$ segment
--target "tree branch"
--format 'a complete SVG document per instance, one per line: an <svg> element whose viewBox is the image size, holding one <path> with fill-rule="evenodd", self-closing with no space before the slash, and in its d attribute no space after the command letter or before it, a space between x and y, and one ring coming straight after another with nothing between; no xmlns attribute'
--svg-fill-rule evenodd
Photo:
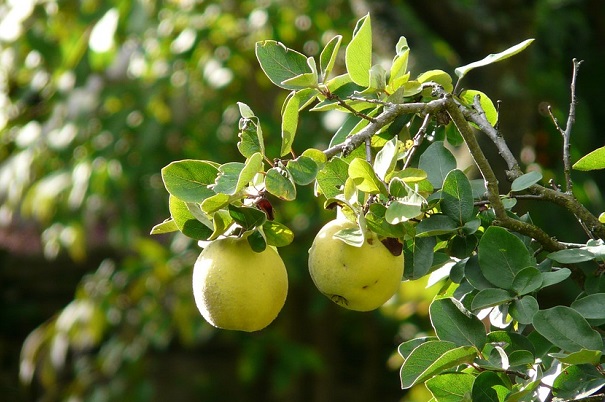
<svg viewBox="0 0 605 402"><path fill-rule="evenodd" d="M566 193L536 184L527 189L530 193L552 203L562 207L573 213L583 227L587 228L592 235L605 240L605 226L583 205L571 194ZM523 173L516 159L513 155L505 141L495 128L488 122L483 112L477 99L476 98L472 109L461 106L460 110L465 118L469 121L475 123L484 134L488 136L496 146L499 153L505 161L508 167L507 176L510 182L522 175Z"/></svg>
<svg viewBox="0 0 605 402"><path fill-rule="evenodd" d="M357 133L349 137L342 143L331 147L323 151L328 159L340 153L348 154L364 143L381 129L390 123L399 116L405 114L414 114L418 113L427 114L443 109L445 103L445 99L438 99L425 103L421 102L400 104L387 104L382 112L377 116L366 126Z"/></svg>
<svg viewBox="0 0 605 402"><path fill-rule="evenodd" d="M499 196L499 192L498 181L489 162L480 147L471 127L465 118L463 111L465 107L457 103L450 94L447 94L445 107L450 117L458 129L464 139L469 151L485 181L488 199L495 212L496 218L495 224L531 237L540 243L547 251L556 251L566 248L563 244L559 243L540 228L536 226L509 217Z"/></svg>

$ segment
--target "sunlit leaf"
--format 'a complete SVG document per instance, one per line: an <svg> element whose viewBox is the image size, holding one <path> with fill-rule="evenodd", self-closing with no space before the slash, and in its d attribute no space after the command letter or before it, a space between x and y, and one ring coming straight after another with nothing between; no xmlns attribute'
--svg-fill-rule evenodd
<svg viewBox="0 0 605 402"><path fill-rule="evenodd" d="M417 81L421 83L430 82L434 82L442 87L446 92L451 93L453 90L452 78L449 74L441 70L430 70L423 73L418 76Z"/></svg>
<svg viewBox="0 0 605 402"><path fill-rule="evenodd" d="M285 169L275 167L268 170L265 177L265 185L268 192L282 199L290 201L296 199L296 186L289 172Z"/></svg>
<svg viewBox="0 0 605 402"><path fill-rule="evenodd" d="M484 93L480 91L476 90L465 90L460 94L460 98L467 104L470 106L473 106L475 97L479 96L479 101L481 108L485 114L486 119L492 126L496 126L498 119L498 113L496 108L494 104L490 98Z"/></svg>
<svg viewBox="0 0 605 402"><path fill-rule="evenodd" d="M487 56L483 59L457 68L455 70L456 75L461 79L470 71L475 68L484 66L503 60L512 56L522 51L530 45L535 39L528 39L497 54L491 54Z"/></svg>
<svg viewBox="0 0 605 402"><path fill-rule="evenodd" d="M384 183L378 178L371 165L366 161L360 158L355 158L350 163L348 169L348 174L353 180L357 188L361 191L372 194L387 193Z"/></svg>
<svg viewBox="0 0 605 402"><path fill-rule="evenodd" d="M353 37L351 41L346 48L345 57L345 62L348 73L353 82L365 88L369 86L370 76L369 72L372 65L372 35L370 14L367 14L358 21L354 30Z"/></svg>
<svg viewBox="0 0 605 402"><path fill-rule="evenodd" d="M321 78L324 82L330 74L337 58L340 47L342 40L342 35L337 35L328 42L322 51L320 55L320 68Z"/></svg>
<svg viewBox="0 0 605 402"><path fill-rule="evenodd" d="M277 247L282 247L291 244L294 238L294 233L286 226L278 222L274 221L266 221L262 226L266 239L268 244Z"/></svg>
<svg viewBox="0 0 605 402"><path fill-rule="evenodd" d="M170 218L161 223L154 226L151 231L150 234L162 234L174 232L179 230L177 225L176 224L173 219Z"/></svg>
<svg viewBox="0 0 605 402"><path fill-rule="evenodd" d="M196 219L190 211L185 202L172 195L169 198L169 207L172 218L180 231L185 235L196 240L205 240L212 235L213 229Z"/></svg>
<svg viewBox="0 0 605 402"><path fill-rule="evenodd" d="M465 346L457 347L455 343L444 341L428 341L416 347L404 362L400 370L401 384L403 389L407 389L418 383L420 383L444 371L458 366L462 364L472 362L478 352L472 347Z"/></svg>
<svg viewBox="0 0 605 402"><path fill-rule="evenodd" d="M473 217L474 203L470 181L462 171L455 169L448 173L444 181L441 193L441 205L443 213L453 219L458 223L462 225Z"/></svg>
<svg viewBox="0 0 605 402"><path fill-rule="evenodd" d="M472 387L475 379L474 375L467 373L454 372L442 374L429 379L424 383L433 396L436 402L453 402L470 401Z"/></svg>
<svg viewBox="0 0 605 402"><path fill-rule="evenodd" d="M214 163L200 160L182 160L173 162L162 169L162 178L166 188L169 193L186 202L200 202L216 193L207 186L213 184L219 171Z"/></svg>
<svg viewBox="0 0 605 402"><path fill-rule="evenodd" d="M605 168L605 146L595 150L584 156L573 165L573 169L582 171L599 170Z"/></svg>
<svg viewBox="0 0 605 402"><path fill-rule="evenodd" d="M276 85L283 88L292 90L302 88L298 85L284 85L283 82L306 73L313 73L307 62L307 57L296 51L288 48L281 43L273 40L264 40L256 43L255 51L258 60L262 69L270 80Z"/></svg>

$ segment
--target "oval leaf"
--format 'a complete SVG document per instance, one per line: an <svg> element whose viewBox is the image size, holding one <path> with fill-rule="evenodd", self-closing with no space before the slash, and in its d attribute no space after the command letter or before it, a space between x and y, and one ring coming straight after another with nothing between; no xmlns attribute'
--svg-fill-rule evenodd
<svg viewBox="0 0 605 402"><path fill-rule="evenodd" d="M441 202L442 212L457 222L461 226L473 217L474 203L471 186L470 182L466 176L461 170L455 169L448 173L444 181L441 193Z"/></svg>
<svg viewBox="0 0 605 402"><path fill-rule="evenodd" d="M268 192L284 200L291 201L296 198L296 187L290 174L287 170L277 167L275 167L268 170L265 177L265 185Z"/></svg>
<svg viewBox="0 0 605 402"><path fill-rule="evenodd" d="M524 190L537 183L542 179L542 174L537 171L531 171L515 179L511 185L511 191L517 192Z"/></svg>
<svg viewBox="0 0 605 402"><path fill-rule="evenodd" d="M538 332L556 346L568 352L575 352L583 349L594 350L601 350L603 346L603 342L601 337L597 331L593 330L584 317L574 310L565 306L556 306L546 310L541 310L536 313L533 318L533 325Z"/></svg>
<svg viewBox="0 0 605 402"><path fill-rule="evenodd" d="M445 147L443 141L437 141L432 144L420 155L418 167L426 172L428 179L434 188L441 188L445 178L450 171L456 168L456 160L452 153Z"/></svg>
<svg viewBox="0 0 605 402"><path fill-rule="evenodd" d="M440 340L452 342L458 346L474 346L480 351L486 343L486 337L485 328L482 322L474 315L464 308L460 302L452 298L435 299L431 304L429 310L431 322L434 329Z"/></svg>
<svg viewBox="0 0 605 402"><path fill-rule="evenodd" d="M270 80L277 86L287 89L300 89L300 86L283 84L283 82L303 74L313 73L307 62L307 57L300 53L288 48L280 42L269 40L256 42L255 53L262 69Z"/></svg>
<svg viewBox="0 0 605 402"><path fill-rule="evenodd" d="M532 259L528 250L520 239L503 228L492 226L486 230L479 243L478 250L479 263L482 272L486 279L495 285L504 289L511 289L514 278L518 272L527 267L534 265Z"/></svg>
<svg viewBox="0 0 605 402"><path fill-rule="evenodd" d="M475 349L467 346L457 347L454 343L445 341L428 341L415 348L402 365L400 372L402 388L407 389L432 377L448 369L459 366L460 364L469 363L473 361L477 353Z"/></svg>
<svg viewBox="0 0 605 402"><path fill-rule="evenodd" d="M570 307L582 315L585 319L605 319L605 293L596 293L584 297L573 302Z"/></svg>
<svg viewBox="0 0 605 402"><path fill-rule="evenodd" d="M213 184L219 171L213 163L199 160L182 160L173 162L168 165L161 170L162 179L168 192L183 201L188 202L200 202L216 193L207 186Z"/></svg>

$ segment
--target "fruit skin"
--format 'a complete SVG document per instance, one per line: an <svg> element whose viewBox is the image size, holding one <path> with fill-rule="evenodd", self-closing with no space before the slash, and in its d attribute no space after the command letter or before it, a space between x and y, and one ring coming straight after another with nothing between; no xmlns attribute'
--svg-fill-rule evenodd
<svg viewBox="0 0 605 402"><path fill-rule="evenodd" d="M395 256L374 236L367 238L361 247L354 247L332 236L342 229L357 227L354 223L342 218L330 221L319 231L309 251L309 272L317 288L330 299L341 306L352 310L363 311L369 311L378 308L396 293L401 283L404 265L403 255Z"/></svg>
<svg viewBox="0 0 605 402"><path fill-rule="evenodd" d="M288 289L288 280L285 266L277 251L269 246L260 254L253 251L246 239L224 238L213 241L200 254L194 266L193 275L193 292L196 305L204 318L211 324L217 328L250 332L261 330L270 324L277 316L284 305Z"/></svg>

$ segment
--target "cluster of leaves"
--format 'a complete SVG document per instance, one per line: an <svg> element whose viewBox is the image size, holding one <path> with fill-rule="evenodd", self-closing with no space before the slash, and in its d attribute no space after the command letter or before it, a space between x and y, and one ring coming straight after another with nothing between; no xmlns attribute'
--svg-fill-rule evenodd
<svg viewBox="0 0 605 402"><path fill-rule="evenodd" d="M515 401L545 400L550 394L566 400L591 395L605 385L602 369L603 339L597 328L605 323L605 284L591 279L573 304L541 309L537 295L541 290L568 280L573 270L556 265L603 261L605 255L603 240L590 240L585 246L544 254L537 239L499 226L499 217L492 204L494 199L506 210L507 219L532 226L530 215L518 216L513 210L518 195L542 180L537 171L521 175L512 183L511 193L489 197L488 179L472 181L457 167L456 159L446 145L457 147L469 139L464 134L474 123L456 118L461 110L480 113L492 130L497 122L497 111L489 97L476 90L457 91L460 81L471 69L502 60L527 48L531 39L455 70L459 82L455 86L449 73L435 69L413 77L408 70L409 47L405 38L400 38L389 70L372 63L372 35L370 15L359 20L344 53L346 74L330 77L339 53L342 38L336 35L320 53L319 62L272 40L263 41L256 44L256 55L265 74L275 85L291 91L282 108L280 155L267 156L260 121L246 104L240 103L239 150L246 161L219 164L212 161L184 160L171 163L162 170L163 181L170 195L171 218L153 228L152 234L179 231L196 240L211 241L221 236L246 236L254 250L262 250L268 245L282 247L294 240L292 231L274 219L270 197L288 201L296 200L296 185L314 185L316 195L325 197L325 208L336 207L358 227L339 232L336 236L349 244L360 247L368 230L378 234L393 253L405 253L404 281L431 275L441 277L442 289L430 306L430 317L436 336L413 339L398 347L404 361L401 371L401 386L406 389L423 382L437 401L472 400ZM325 150L307 149L298 156L293 150L299 112L309 107L318 112L338 110L348 115ZM594 265L587 272L590 276L599 272Z"/></svg>

